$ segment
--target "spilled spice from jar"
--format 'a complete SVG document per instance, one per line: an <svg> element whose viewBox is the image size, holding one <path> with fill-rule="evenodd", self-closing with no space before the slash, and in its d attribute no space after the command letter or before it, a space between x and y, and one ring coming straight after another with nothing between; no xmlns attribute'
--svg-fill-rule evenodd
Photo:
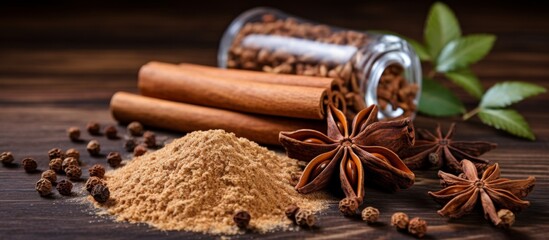
<svg viewBox="0 0 549 240"><path fill-rule="evenodd" d="M219 234L235 234L239 231L232 218L235 212L242 210L248 211L252 217L248 228L258 232L288 229L291 225L284 212L285 208L294 203L303 209L318 211L327 207L327 195L323 193L304 195L298 194L290 183L290 174L299 170L297 161L277 154L244 138L237 138L234 134L219 130L193 132L182 138L176 140L157 151L135 158L125 166L107 173L105 181L110 190L111 200L102 205L96 203L96 207L104 208L108 213L114 215L117 221L128 221L134 223L145 223L162 230L179 230Z"/></svg>

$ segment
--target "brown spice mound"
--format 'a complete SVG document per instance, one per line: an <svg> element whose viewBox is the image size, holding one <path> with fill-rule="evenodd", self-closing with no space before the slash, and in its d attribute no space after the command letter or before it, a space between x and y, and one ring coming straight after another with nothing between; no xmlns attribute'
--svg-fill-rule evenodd
<svg viewBox="0 0 549 240"><path fill-rule="evenodd" d="M250 228L260 232L265 232L276 229L287 229L292 222L286 218L284 210L289 204L296 204L303 209L317 211L326 207L325 194L299 195L290 184L290 173L299 170L296 160L279 155L244 138L237 138L234 134L219 130L193 132L167 145L162 149L134 159L125 166L107 173L106 182L111 192L112 201L104 205L110 214L114 214L119 221L144 222L163 230L181 230L220 234L233 234L239 232L231 217L239 210L246 210L251 214Z"/></svg>

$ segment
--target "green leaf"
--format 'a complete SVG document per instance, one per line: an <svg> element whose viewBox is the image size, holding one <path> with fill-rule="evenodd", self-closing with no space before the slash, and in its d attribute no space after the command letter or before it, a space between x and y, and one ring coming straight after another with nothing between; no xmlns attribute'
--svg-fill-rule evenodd
<svg viewBox="0 0 549 240"><path fill-rule="evenodd" d="M536 140L534 134L525 120L519 113L514 110L510 109L488 109L484 108L479 111L478 115L482 122L495 128L503 130L517 136L532 140Z"/></svg>
<svg viewBox="0 0 549 240"><path fill-rule="evenodd" d="M480 104L480 108L496 108L505 107L529 97L542 93L546 92L546 89L538 85L524 82L514 81L507 81L505 82L499 83L490 88L483 97Z"/></svg>
<svg viewBox="0 0 549 240"><path fill-rule="evenodd" d="M463 68L465 69L461 69L454 71L445 73L445 76L449 79L454 83L462 88L469 93L469 94L477 99L481 98L484 91L482 86L478 78L467 68Z"/></svg>
<svg viewBox="0 0 549 240"><path fill-rule="evenodd" d="M451 9L443 3L437 2L432 5L427 18L424 30L424 39L432 59L436 59L443 48L446 45L451 41L461 37L461 30L457 19Z"/></svg>
<svg viewBox="0 0 549 240"><path fill-rule="evenodd" d="M465 108L461 101L448 89L436 82L430 79L424 79L422 83L422 90L420 99L419 104L419 111L425 114L435 116L451 116L461 114L465 112Z"/></svg>
<svg viewBox="0 0 549 240"><path fill-rule="evenodd" d="M431 58L425 46L424 46L420 43L414 40L409 38L405 38L405 39L413 48L415 52L422 61L427 61L431 60Z"/></svg>
<svg viewBox="0 0 549 240"><path fill-rule="evenodd" d="M436 64L436 70L440 72L446 72L465 67L482 59L491 49L496 38L494 35L484 34L475 34L453 40L444 47L437 59Z"/></svg>

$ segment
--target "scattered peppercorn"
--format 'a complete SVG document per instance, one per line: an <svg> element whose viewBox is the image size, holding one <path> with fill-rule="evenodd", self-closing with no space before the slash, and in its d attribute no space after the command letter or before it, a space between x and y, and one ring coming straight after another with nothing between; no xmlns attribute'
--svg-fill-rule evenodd
<svg viewBox="0 0 549 240"><path fill-rule="evenodd" d="M94 186L91 192L92 197L97 201L97 202L102 203L106 202L108 200L110 196L110 192L108 188L108 187L103 184L98 184Z"/></svg>
<svg viewBox="0 0 549 240"><path fill-rule="evenodd" d="M124 143L124 149L128 152L133 152L135 147L137 146L137 144L135 140L136 139L131 138L127 139Z"/></svg>
<svg viewBox="0 0 549 240"><path fill-rule="evenodd" d="M100 135L100 127L99 123L95 122L89 122L87 125L87 131L92 135Z"/></svg>
<svg viewBox="0 0 549 240"><path fill-rule="evenodd" d="M70 140L74 142L75 142L79 141L80 135L81 133L79 128L77 127L71 127L67 129L67 133Z"/></svg>
<svg viewBox="0 0 549 240"><path fill-rule="evenodd" d="M72 191L73 184L69 181L64 179L57 184L56 188L58 192L62 195L66 196L70 196Z"/></svg>
<svg viewBox="0 0 549 240"><path fill-rule="evenodd" d="M296 213L301 209L296 205L294 204L290 204L285 210L285 214L290 220L295 221L295 217Z"/></svg>
<svg viewBox="0 0 549 240"><path fill-rule="evenodd" d="M42 178L38 181L37 182L35 188L38 193L43 197L48 196L51 192L52 188L52 184L49 180Z"/></svg>
<svg viewBox="0 0 549 240"><path fill-rule="evenodd" d="M141 123L135 121L128 124L127 129L130 134L130 135L135 136L142 136L143 134L144 129Z"/></svg>
<svg viewBox="0 0 549 240"><path fill-rule="evenodd" d="M362 218L362 220L367 222L369 224L377 222L378 219L380 214L379 210L376 208L370 206L365 208L364 208L361 214Z"/></svg>
<svg viewBox="0 0 549 240"><path fill-rule="evenodd" d="M108 126L105 130L105 134L108 139L118 139L117 132L117 130L115 126L112 125Z"/></svg>
<svg viewBox="0 0 549 240"><path fill-rule="evenodd" d="M420 238L424 236L426 234L427 230L427 222L424 220L418 217L417 217L410 219L408 226L408 232L411 234Z"/></svg>
<svg viewBox="0 0 549 240"><path fill-rule="evenodd" d="M71 165L64 169L66 175L69 179L73 181L77 181L80 180L81 174L82 176L82 171L80 167L79 166Z"/></svg>
<svg viewBox="0 0 549 240"><path fill-rule="evenodd" d="M100 154L100 145L98 141L96 140L91 140L87 145L87 150L91 156L96 156Z"/></svg>
<svg viewBox="0 0 549 240"><path fill-rule="evenodd" d="M406 230L408 226L409 220L408 216L405 213L401 212L397 212L393 214L391 218L391 226L395 226L397 229L398 230Z"/></svg>
<svg viewBox="0 0 549 240"><path fill-rule="evenodd" d="M156 147L156 137L154 133L155 132L149 131L145 131L143 135L144 141L144 143L148 146L146 147L152 148Z"/></svg>
<svg viewBox="0 0 549 240"><path fill-rule="evenodd" d="M37 163L34 159L30 158L25 158L22 160L22 164L24 169L27 173L31 173L35 171L36 171L37 167Z"/></svg>
<svg viewBox="0 0 549 240"><path fill-rule="evenodd" d="M62 168L65 172L67 167L68 169L68 167L73 165L75 166L79 166L79 164L77 160L75 158L71 157L68 157L64 159L62 163Z"/></svg>
<svg viewBox="0 0 549 240"><path fill-rule="evenodd" d="M94 164L91 168L88 169L89 173L89 176L94 176L99 178L103 178L105 174L105 169L102 165L98 164Z"/></svg>
<svg viewBox="0 0 549 240"><path fill-rule="evenodd" d="M303 226L312 227L316 224L317 220L317 219L313 212L312 212L308 210L301 210L297 212L295 216L295 221L299 226Z"/></svg>
<svg viewBox="0 0 549 240"><path fill-rule="evenodd" d="M235 213L233 217L233 220L238 227L242 229L246 229L249 224L251 218L250 214L246 211L244 210L240 210Z"/></svg>
<svg viewBox="0 0 549 240"><path fill-rule="evenodd" d="M346 216L352 216L356 214L356 210L358 209L359 205L357 200L353 198L343 198L339 203L339 210Z"/></svg>
<svg viewBox="0 0 549 240"><path fill-rule="evenodd" d="M135 157L141 156L145 154L147 151L147 146L144 144L138 144L140 145L136 146L133 153Z"/></svg>
<svg viewBox="0 0 549 240"><path fill-rule="evenodd" d="M85 187L88 192L91 193L92 189L98 184L104 184L102 180L100 178L93 176L89 178L88 179L85 184Z"/></svg>
<svg viewBox="0 0 549 240"><path fill-rule="evenodd" d="M62 166L63 160L60 158L56 158L51 160L50 160L49 164L49 168L54 171L58 173L61 173L63 169Z"/></svg>
<svg viewBox="0 0 549 240"><path fill-rule="evenodd" d="M61 149L57 148L54 148L48 151L48 153L49 159L62 158L63 160L64 156L64 152Z"/></svg>
<svg viewBox="0 0 549 240"><path fill-rule="evenodd" d="M499 225L500 227L505 228L509 228L514 224L515 220L515 216L513 212L507 209L502 209L497 212L498 217L501 219L501 223Z"/></svg>
<svg viewBox="0 0 549 240"><path fill-rule="evenodd" d="M72 157L76 159L79 163L80 165L80 155L79 151L73 148L69 149L65 152L65 157Z"/></svg>
<svg viewBox="0 0 549 240"><path fill-rule="evenodd" d="M3 164L8 165L6 164L11 164L14 160L14 158L11 152L2 152L0 155L0 160L2 163Z"/></svg>
<svg viewBox="0 0 549 240"><path fill-rule="evenodd" d="M57 178L57 177L56 173L52 170L47 170L43 172L42 171L41 178L42 178L46 179L50 181L52 183L56 182Z"/></svg>
<svg viewBox="0 0 549 240"><path fill-rule="evenodd" d="M121 163L122 159L120 153L116 152L110 152L107 157L107 161L110 166L114 168L119 167Z"/></svg>

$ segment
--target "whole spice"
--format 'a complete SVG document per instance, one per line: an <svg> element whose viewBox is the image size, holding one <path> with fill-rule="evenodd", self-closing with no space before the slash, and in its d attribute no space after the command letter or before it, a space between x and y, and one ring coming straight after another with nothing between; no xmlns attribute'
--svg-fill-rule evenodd
<svg viewBox="0 0 549 240"><path fill-rule="evenodd" d="M48 153L49 159L62 158L63 160L64 156L64 152L61 149L57 148L54 148L48 151Z"/></svg>
<svg viewBox="0 0 549 240"><path fill-rule="evenodd" d="M285 210L285 214L290 220L295 221L295 216L300 209L297 205L293 204L290 204Z"/></svg>
<svg viewBox="0 0 549 240"><path fill-rule="evenodd" d="M81 174L82 176L82 171L80 167L75 165L69 165L68 167L64 169L65 172L67 177L72 181L76 181L80 180Z"/></svg>
<svg viewBox="0 0 549 240"><path fill-rule="evenodd" d="M110 152L107 156L107 161L110 166L114 168L119 167L121 163L122 159L120 153L116 152Z"/></svg>
<svg viewBox="0 0 549 240"><path fill-rule="evenodd" d="M75 158L71 157L68 157L64 159L62 163L62 167L63 171L67 171L65 170L70 166L79 166L79 164L77 160Z"/></svg>
<svg viewBox="0 0 549 240"><path fill-rule="evenodd" d="M419 88L417 84L409 84L402 75L404 70L402 67L395 65L391 65L384 70L380 79L379 79L377 91L378 103L381 109L385 110L390 107L393 110L402 109L406 114L404 115L409 115L416 111L416 105L414 102Z"/></svg>
<svg viewBox="0 0 549 240"><path fill-rule="evenodd" d="M400 188L407 188L413 184L415 176L406 166L394 151L398 152L414 144L414 132L411 120L407 118L398 120L382 122L377 121L377 107L373 105L358 113L350 126L343 113L337 109L329 106L327 119L328 125L327 135L314 130L300 130L293 132L280 132L280 141L285 148L288 156L300 160L309 162L295 188L301 193L310 193L326 187L331 179L338 179L347 199L340 202L340 210L346 215L354 212L363 201L364 191L364 178L368 177L368 181L381 188L389 190L396 190ZM333 174L339 174L339 178L332 177Z"/></svg>
<svg viewBox="0 0 549 240"><path fill-rule="evenodd" d="M105 130L105 134L108 139L118 139L117 133L118 134L116 127L112 125L108 125Z"/></svg>
<svg viewBox="0 0 549 240"><path fill-rule="evenodd" d="M418 237L421 238L426 234L427 230L427 222L424 220L418 217L417 217L410 219L408 226L408 232L413 235Z"/></svg>
<svg viewBox="0 0 549 240"><path fill-rule="evenodd" d="M423 129L418 129L418 134L419 138L416 142L414 146L400 154L407 166L413 169L418 169L430 164L439 169L443 167L454 173L461 173L461 167L460 160L467 159L473 162L479 170L483 170L490 161L477 157L497 147L495 143L476 141L456 141L452 140L455 128L454 122L444 137L439 124L436 129L436 135Z"/></svg>
<svg viewBox="0 0 549 240"><path fill-rule="evenodd" d="M52 184L49 180L42 178L36 183L35 187L36 191L43 197L48 196L50 193L51 195L52 188Z"/></svg>
<svg viewBox="0 0 549 240"><path fill-rule="evenodd" d="M52 183L56 182L57 178L57 177L56 173L52 170L47 170L43 172L42 171L41 178L46 179L50 181Z"/></svg>
<svg viewBox="0 0 549 240"><path fill-rule="evenodd" d="M92 177L92 176L94 177L103 178L105 174L105 169L102 165L98 164L96 164L94 165L88 169L89 173L89 176Z"/></svg>
<svg viewBox="0 0 549 240"><path fill-rule="evenodd" d="M130 138L125 141L123 146L126 151L129 152L133 152L135 147L137 146L137 144L135 140L136 139Z"/></svg>
<svg viewBox="0 0 549 240"><path fill-rule="evenodd" d="M62 164L63 164L63 160L60 158L57 158L50 160L49 164L49 168L54 171L58 173L61 173L63 169Z"/></svg>
<svg viewBox="0 0 549 240"><path fill-rule="evenodd" d="M130 134L132 136L142 136L143 134L144 129L141 123L136 121L134 121L127 125L127 130Z"/></svg>
<svg viewBox="0 0 549 240"><path fill-rule="evenodd" d="M100 184L96 184L92 189L91 194L92 196L97 202L102 203L106 202L109 198L110 197L110 193L109 189L106 185Z"/></svg>
<svg viewBox="0 0 549 240"><path fill-rule="evenodd" d="M366 223L371 224L377 222L378 219L380 214L379 210L376 208L370 206L363 209L361 214L362 220L368 222Z"/></svg>
<svg viewBox="0 0 549 240"><path fill-rule="evenodd" d="M86 127L89 134L97 136L100 135L100 127L99 123L95 122L89 122Z"/></svg>
<svg viewBox="0 0 549 240"><path fill-rule="evenodd" d="M233 217L233 221L235 222L236 226L242 229L244 229L248 226L251 219L251 217L249 213L247 211L243 210L240 210L236 212Z"/></svg>
<svg viewBox="0 0 549 240"><path fill-rule="evenodd" d="M146 131L143 133L143 137L144 143L148 146L146 147L152 148L156 147L156 137L154 133L155 132L150 131Z"/></svg>
<svg viewBox="0 0 549 240"><path fill-rule="evenodd" d="M88 151L90 155L94 156L98 156L100 153L100 145L98 141L96 140L91 140L87 145L87 151Z"/></svg>
<svg viewBox="0 0 549 240"><path fill-rule="evenodd" d="M79 141L80 137L80 129L77 127L71 127L67 129L67 133L70 140L74 142L75 142Z"/></svg>
<svg viewBox="0 0 549 240"><path fill-rule="evenodd" d="M513 212L507 209L500 209L497 214L498 216L501 220L500 226L503 228L509 228L514 224L515 220L515 216Z"/></svg>
<svg viewBox="0 0 549 240"><path fill-rule="evenodd" d="M144 155L147 151L147 146L144 144L140 144L134 148L133 155L136 157Z"/></svg>
<svg viewBox="0 0 549 240"><path fill-rule="evenodd" d="M407 214L406 214L402 212L397 212L393 214L391 218L391 226L395 226L397 230L406 230L408 226L409 222L409 218L408 218Z"/></svg>
<svg viewBox="0 0 549 240"><path fill-rule="evenodd" d="M358 210L359 204L356 198L343 198L339 203L339 210L346 216L354 216L356 213L357 208Z"/></svg>
<svg viewBox="0 0 549 240"><path fill-rule="evenodd" d="M88 192L91 193L92 189L97 185L99 184L103 184L104 186L104 183L100 178L93 176L89 178L88 179L85 184L85 187Z"/></svg>
<svg viewBox="0 0 549 240"><path fill-rule="evenodd" d="M36 171L37 167L37 162L32 158L25 158L22 160L22 164L24 169L27 173L31 173L35 171Z"/></svg>
<svg viewBox="0 0 549 240"><path fill-rule="evenodd" d="M14 158L11 152L2 152L0 155L0 160L2 163L2 164L6 165L11 164L14 160Z"/></svg>
<svg viewBox="0 0 549 240"><path fill-rule="evenodd" d="M429 192L429 195L437 202L445 206L437 212L443 216L454 218L458 218L472 211L474 207L479 200L483 208L485 218L491 220L495 226L499 226L502 222L496 212L496 206L514 211L519 211L529 206L529 201L522 200L533 188L535 184L535 177L530 177L520 180L512 180L504 178L500 178L500 169L497 163L488 167L483 173L481 178L478 177L477 169L471 161L467 160L461 160L463 173L462 177L439 171L438 175L442 180L443 185L447 187L437 192Z"/></svg>
<svg viewBox="0 0 549 240"><path fill-rule="evenodd" d="M80 155L79 151L73 148L68 149L65 153L65 157L71 157L76 159L79 163L80 165Z"/></svg>
<svg viewBox="0 0 549 240"><path fill-rule="evenodd" d="M73 184L69 181L65 179L63 179L57 184L56 188L58 192L62 195L66 196L70 196L72 194L72 190Z"/></svg>
<svg viewBox="0 0 549 240"><path fill-rule="evenodd" d="M314 213L308 210L300 210L296 213L295 217L295 221L297 225L307 227L312 227L316 224L317 220L317 218L314 214Z"/></svg>

